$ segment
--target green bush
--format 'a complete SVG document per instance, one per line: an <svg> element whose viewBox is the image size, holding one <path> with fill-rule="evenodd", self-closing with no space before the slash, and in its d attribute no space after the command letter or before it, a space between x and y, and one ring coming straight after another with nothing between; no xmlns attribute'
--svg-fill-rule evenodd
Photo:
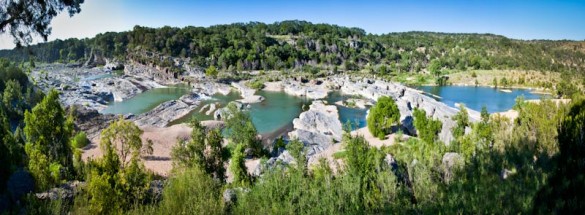
<svg viewBox="0 0 585 215"><path fill-rule="evenodd" d="M419 109L415 109L413 113L414 121L414 125L417 130L418 137L428 143L433 143L438 140L438 134L442 128L442 122L439 120L433 119L426 116L426 111Z"/></svg>
<svg viewBox="0 0 585 215"><path fill-rule="evenodd" d="M397 106L392 98L385 96L381 96L378 100L375 106L371 108L367 118L367 122L368 128L372 135L382 139L388 134L390 133L390 130L393 125L399 122L400 117L400 113Z"/></svg>
<svg viewBox="0 0 585 215"><path fill-rule="evenodd" d="M82 132L78 132L73 138L72 143L71 143L74 148L79 148L77 149L83 148L89 144L90 142L85 132L81 131Z"/></svg>
<svg viewBox="0 0 585 215"><path fill-rule="evenodd" d="M178 175L171 176L165 187L161 200L158 204L141 206L127 214L146 215L156 215L160 214L165 215L192 214L225 214L224 209L224 205L221 199L221 183L215 180L203 171L198 168L187 168L176 172Z"/></svg>
<svg viewBox="0 0 585 215"><path fill-rule="evenodd" d="M249 87L253 89L260 90L264 88L264 85L263 80L258 80L260 79L252 81L247 84L248 86Z"/></svg>

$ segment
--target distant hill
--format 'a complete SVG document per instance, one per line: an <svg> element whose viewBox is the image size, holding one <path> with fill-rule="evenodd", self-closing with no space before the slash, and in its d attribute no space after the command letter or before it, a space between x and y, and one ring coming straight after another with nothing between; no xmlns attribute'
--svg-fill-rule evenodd
<svg viewBox="0 0 585 215"><path fill-rule="evenodd" d="M375 72L385 73L396 72L419 72L426 68L432 60L438 61L440 68L454 70L481 69L514 69L563 72L583 72L585 67L585 43L576 41L524 40L516 40L492 34L461 34L422 32L391 33L380 35L367 34L363 29L324 24L315 24L308 22L295 20L268 24L256 22L200 27L175 28L171 27L151 28L136 26L132 31L115 33L111 32L100 34L90 39L74 39L60 40L34 45L24 49L0 50L0 56L15 61L27 61L32 57L38 61L49 62L85 62L92 54L122 60L131 60L165 67L172 66L173 62L164 56L188 58L193 66L207 67L213 65L222 70L235 71L248 70L325 69L340 69L350 70L369 69Z"/></svg>

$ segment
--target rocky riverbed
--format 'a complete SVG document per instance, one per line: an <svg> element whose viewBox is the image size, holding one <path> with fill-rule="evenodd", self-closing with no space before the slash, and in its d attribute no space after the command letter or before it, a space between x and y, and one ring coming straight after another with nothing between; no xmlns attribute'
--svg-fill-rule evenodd
<svg viewBox="0 0 585 215"><path fill-rule="evenodd" d="M60 99L63 105L67 106L74 105L82 105L94 110L103 110L110 101L122 101L132 97L149 89L160 87L165 87L153 80L138 76L122 75L117 74L113 71L103 67L86 68L75 65L53 64L48 65L42 65L38 67L31 72L31 79L45 92L51 89L58 89L61 93Z"/></svg>
<svg viewBox="0 0 585 215"><path fill-rule="evenodd" d="M417 133L413 123L413 119L412 115L415 108L424 109L428 116L440 120L443 124L442 129L439 135L440 140L449 144L453 138L451 131L455 125L455 121L451 118L460 111L423 94L419 91L400 84L362 78L351 78L347 76L336 76L328 79L329 84L334 88L339 90L344 94L360 96L375 102L380 96L388 96L394 99L400 111L400 123L405 133L413 135ZM471 121L478 121L481 115L476 111L468 109L469 116Z"/></svg>
<svg viewBox="0 0 585 215"><path fill-rule="evenodd" d="M335 91L356 97L339 102L339 106L354 106L360 108L367 108L375 103L380 96L391 96L396 102L401 114L400 125L405 134L416 135L416 129L413 124L412 112L416 107L425 110L429 116L442 121L443 126L439 136L442 141L448 144L453 138L450 130L456 125L452 117L460 111L423 94L419 91L396 83L341 75L309 81L290 79L265 84L270 91L282 91L288 94L314 100L311 105L292 122L292 127L281 130L282 134L272 134L273 138L282 135L297 139L304 143L310 162L312 157L322 157L343 149L337 144L342 141L342 127L336 105L320 100L327 97L329 92ZM75 105L77 118L76 127L87 132L91 139L99 138L99 132L118 116L104 115L99 113L109 102L125 100L152 88L165 87L161 84L178 83L165 77L157 77L156 72L141 66L125 66L126 75L117 75L107 68L96 68L70 67L60 64L42 65L31 73L31 78L45 91L54 87L62 92L61 99L65 106ZM246 86L246 82L236 82L228 84L212 82L200 77L193 76L189 84L190 92L178 99L165 102L145 113L138 115L127 115L122 117L132 120L141 127L148 128L154 131L165 128L173 121L195 111L200 111L215 115L218 120L224 118L225 109L212 103L202 107L201 102L219 93L225 95L234 89L240 92L242 99L234 102L239 109L246 109L248 103L266 102L262 96L255 95L257 91ZM286 163L293 162L289 154L281 148L270 160L269 164L279 161ZM479 120L479 112L468 110L471 121ZM258 166L250 170L258 175L264 167ZM176 140L170 142L160 143L169 147L175 144ZM171 162L166 160L158 162Z"/></svg>

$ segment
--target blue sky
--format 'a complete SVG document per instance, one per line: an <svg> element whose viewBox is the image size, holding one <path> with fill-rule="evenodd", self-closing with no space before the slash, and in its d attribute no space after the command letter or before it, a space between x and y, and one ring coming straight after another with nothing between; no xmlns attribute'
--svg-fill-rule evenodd
<svg viewBox="0 0 585 215"><path fill-rule="evenodd" d="M52 22L53 34L49 40L73 37L91 37L100 32L129 30L135 25L158 27L166 25L179 27L191 25L200 26L255 21L270 23L277 21L296 19L320 23L328 23L351 27L358 27L375 34L410 31L425 31L471 33L492 33L518 39L560 39L585 40L585 0L575 1L542 1L538 0L526 1L511 0L501 1L454 0L440 1L419 0L385 1L372 1L366 0L358 1L334 0L311 1L303 0L291 1L283 0L221 1L121 0L87 0L82 6L82 12L71 19L64 14L60 15ZM0 48L10 48L10 40L3 36L0 40Z"/></svg>

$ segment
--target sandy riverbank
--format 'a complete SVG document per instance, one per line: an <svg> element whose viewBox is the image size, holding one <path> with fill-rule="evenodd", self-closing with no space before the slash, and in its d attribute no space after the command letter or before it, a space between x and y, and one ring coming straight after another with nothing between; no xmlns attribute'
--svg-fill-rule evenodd
<svg viewBox="0 0 585 215"><path fill-rule="evenodd" d="M180 141L190 140L191 128L188 124L178 124L172 126L160 128L158 127L140 127L144 131L141 137L143 143L150 139L153 143L153 154L143 157L143 160L146 168L162 176L167 176L172 168L171 152L173 147ZM84 148L83 158L84 160L100 158L103 155L99 147L99 137L95 137L91 142L91 144ZM203 121L202 124L207 127L217 127L222 126L223 122L210 120L208 121Z"/></svg>

